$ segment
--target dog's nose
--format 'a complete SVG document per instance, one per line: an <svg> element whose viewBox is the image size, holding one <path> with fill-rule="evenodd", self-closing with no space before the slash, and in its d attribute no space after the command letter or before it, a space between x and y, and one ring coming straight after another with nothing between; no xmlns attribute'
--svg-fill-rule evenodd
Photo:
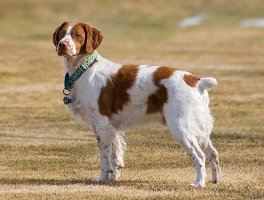
<svg viewBox="0 0 264 200"><path fill-rule="evenodd" d="M62 42L59 42L59 48L66 48L66 44Z"/></svg>

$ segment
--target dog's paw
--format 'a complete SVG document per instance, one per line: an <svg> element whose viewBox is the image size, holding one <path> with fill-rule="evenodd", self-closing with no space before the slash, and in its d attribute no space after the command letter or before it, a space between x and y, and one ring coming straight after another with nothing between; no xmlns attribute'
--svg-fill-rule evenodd
<svg viewBox="0 0 264 200"><path fill-rule="evenodd" d="M219 178L212 178L211 182L214 184L220 183L219 182Z"/></svg>
<svg viewBox="0 0 264 200"><path fill-rule="evenodd" d="M210 181L214 184L220 183L219 182L220 180L223 175L223 174L220 170L219 168L218 168L215 174L212 175L212 180Z"/></svg>
<svg viewBox="0 0 264 200"><path fill-rule="evenodd" d="M106 178L100 176L100 177L93 179L92 182L93 184L98 185L104 184L107 180Z"/></svg>
<svg viewBox="0 0 264 200"><path fill-rule="evenodd" d="M191 187L199 189L200 188L201 188L205 187L205 183L202 181L197 181L189 185L191 186Z"/></svg>
<svg viewBox="0 0 264 200"><path fill-rule="evenodd" d="M109 180L112 181L118 181L121 175L120 170L116 170L118 171L109 174Z"/></svg>

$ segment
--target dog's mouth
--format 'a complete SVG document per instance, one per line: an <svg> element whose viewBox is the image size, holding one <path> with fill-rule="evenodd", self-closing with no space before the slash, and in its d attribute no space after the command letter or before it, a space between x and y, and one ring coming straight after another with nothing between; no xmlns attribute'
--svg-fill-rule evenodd
<svg viewBox="0 0 264 200"><path fill-rule="evenodd" d="M70 51L70 50L62 48L57 48L56 52L57 50L57 55L60 56L71 57L76 55L78 54L72 54L74 53Z"/></svg>
<svg viewBox="0 0 264 200"><path fill-rule="evenodd" d="M70 52L66 50L58 49L57 51L57 55L60 56L67 56L65 57L73 56Z"/></svg>
<svg viewBox="0 0 264 200"><path fill-rule="evenodd" d="M66 55L68 54L63 51L57 51L57 55L60 56L68 56Z"/></svg>

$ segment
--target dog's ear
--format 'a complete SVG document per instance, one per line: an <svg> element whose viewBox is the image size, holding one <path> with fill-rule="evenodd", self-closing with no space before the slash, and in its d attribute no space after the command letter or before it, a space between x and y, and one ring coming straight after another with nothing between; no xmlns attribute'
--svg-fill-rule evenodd
<svg viewBox="0 0 264 200"><path fill-rule="evenodd" d="M59 41L59 34L61 30L65 25L71 23L69 22L64 22L58 27L57 27L53 34L53 42L55 46L57 46Z"/></svg>
<svg viewBox="0 0 264 200"><path fill-rule="evenodd" d="M86 53L90 54L95 50L98 48L102 41L103 37L102 32L97 29L93 27L88 23L82 24L85 31L85 41L83 47L81 49L81 53Z"/></svg>

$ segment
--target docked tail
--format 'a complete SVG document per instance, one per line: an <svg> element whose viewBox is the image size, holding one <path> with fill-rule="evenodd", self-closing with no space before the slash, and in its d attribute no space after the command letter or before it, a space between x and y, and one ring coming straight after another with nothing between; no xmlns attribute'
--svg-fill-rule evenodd
<svg viewBox="0 0 264 200"><path fill-rule="evenodd" d="M217 80L215 78L209 77L205 77L207 78L201 78L198 82L198 86L199 90L203 93L204 90L207 90L216 85L217 85Z"/></svg>

